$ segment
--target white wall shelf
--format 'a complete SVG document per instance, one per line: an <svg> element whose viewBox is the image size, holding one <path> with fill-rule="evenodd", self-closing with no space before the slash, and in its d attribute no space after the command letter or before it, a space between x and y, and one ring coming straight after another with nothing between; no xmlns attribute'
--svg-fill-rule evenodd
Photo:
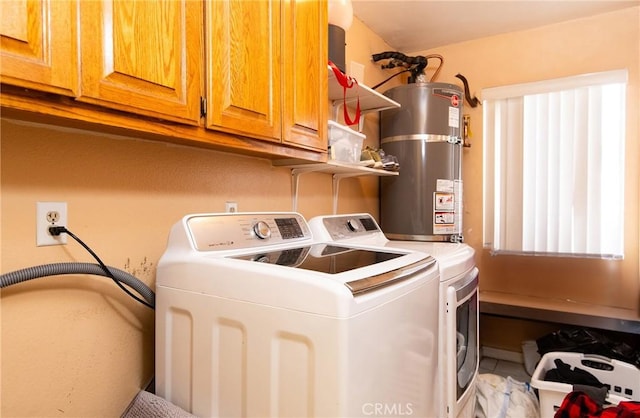
<svg viewBox="0 0 640 418"><path fill-rule="evenodd" d="M304 162L297 160L276 160L271 163L275 166L290 168L292 177L292 210L297 212L297 205L299 177L304 174L315 172L332 174L332 180L333 214L337 214L337 209L339 188L339 184L342 179L361 176L396 176L400 173L390 171L334 161L329 161L325 163L314 163Z"/></svg>
<svg viewBox="0 0 640 418"><path fill-rule="evenodd" d="M339 189L339 184L342 179L361 176L396 176L400 173L369 167L330 160L325 163L316 163L299 160L284 159L286 160L274 160L271 165L290 168L292 177L292 210L297 211L299 177L304 174L313 172L320 173L327 173L332 175L333 214L337 214L337 209ZM335 114L334 119L338 119L338 112L343 106L354 107L359 99L360 103L361 116L367 113L400 107L401 105L393 100L364 85L360 84L355 88L347 89L345 94L344 88L340 85L332 69L328 67L328 73L329 97ZM364 117L361 117L359 131L362 131Z"/></svg>
<svg viewBox="0 0 640 418"><path fill-rule="evenodd" d="M329 66L328 77L329 100L331 101L334 112L334 119L337 119L338 111L345 105L349 107L356 105L358 98L360 102L361 115L372 112L376 112L388 109L399 108L401 105L395 101L362 84L358 84L357 87L347 89L345 94L344 88L340 85L332 69ZM363 126L360 126L360 132Z"/></svg>

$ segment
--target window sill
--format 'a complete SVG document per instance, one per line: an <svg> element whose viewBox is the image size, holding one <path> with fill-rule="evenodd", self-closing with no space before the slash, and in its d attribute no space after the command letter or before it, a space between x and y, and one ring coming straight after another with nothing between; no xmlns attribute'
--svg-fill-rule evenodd
<svg viewBox="0 0 640 418"><path fill-rule="evenodd" d="M640 334L640 314L630 309L616 308L563 300L558 300L490 291L479 291L480 312L486 314L541 321L588 327L634 334Z"/></svg>

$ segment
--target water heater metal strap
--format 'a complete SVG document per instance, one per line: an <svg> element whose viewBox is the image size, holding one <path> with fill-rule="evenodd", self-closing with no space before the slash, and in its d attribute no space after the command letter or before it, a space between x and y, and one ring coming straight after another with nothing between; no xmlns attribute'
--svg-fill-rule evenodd
<svg viewBox="0 0 640 418"><path fill-rule="evenodd" d="M407 141L411 140L415 141L434 142L444 142L458 144L456 143L461 143L461 139L457 137L453 136L444 135L426 134L413 134L411 135L402 135L390 137L383 138L380 143L382 144L400 141Z"/></svg>

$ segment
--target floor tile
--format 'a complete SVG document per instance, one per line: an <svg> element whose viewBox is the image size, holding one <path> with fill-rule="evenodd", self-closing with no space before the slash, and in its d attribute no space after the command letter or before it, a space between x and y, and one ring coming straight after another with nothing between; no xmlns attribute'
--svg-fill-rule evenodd
<svg viewBox="0 0 640 418"><path fill-rule="evenodd" d="M498 361L497 359L487 357L483 357L480 362L479 367L480 368L486 370L493 371L497 365Z"/></svg>
<svg viewBox="0 0 640 418"><path fill-rule="evenodd" d="M493 373L505 377L510 376L514 379L521 382L530 382L530 377L526 371L523 364L503 360L499 360L495 368Z"/></svg>

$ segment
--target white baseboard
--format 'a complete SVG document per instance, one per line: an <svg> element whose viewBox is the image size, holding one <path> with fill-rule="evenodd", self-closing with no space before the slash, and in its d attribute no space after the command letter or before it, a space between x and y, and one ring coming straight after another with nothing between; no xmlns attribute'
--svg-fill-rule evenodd
<svg viewBox="0 0 640 418"><path fill-rule="evenodd" d="M524 358L522 352L515 352L496 348L483 346L481 348L481 356L486 357L513 362L517 363L524 364Z"/></svg>

